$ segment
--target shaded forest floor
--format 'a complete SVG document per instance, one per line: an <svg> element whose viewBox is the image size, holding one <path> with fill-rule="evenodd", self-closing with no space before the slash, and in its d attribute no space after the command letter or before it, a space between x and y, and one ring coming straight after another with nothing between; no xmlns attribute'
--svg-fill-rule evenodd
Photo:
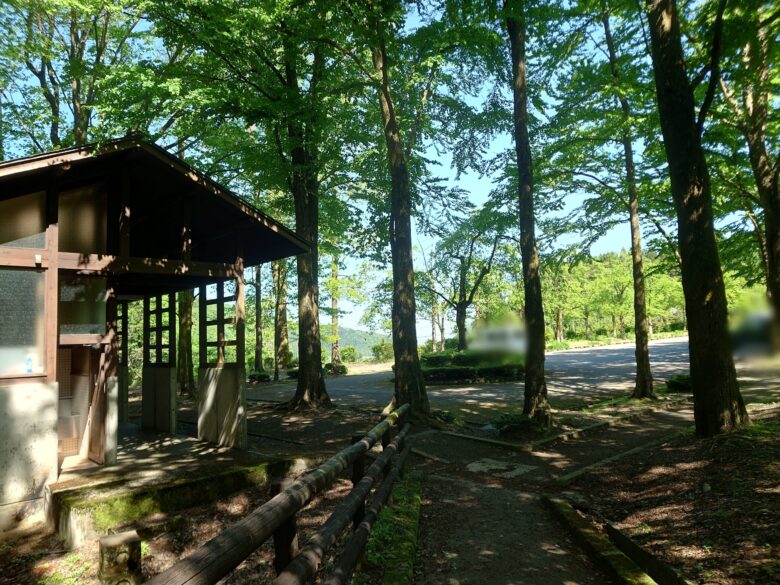
<svg viewBox="0 0 780 585"><path fill-rule="evenodd" d="M757 423L740 432L700 441L691 436L681 437L631 460L591 471L575 482L573 488L586 494L593 514L615 523L636 541L698 583L729 585L760 583L780 583L780 420L775 419Z"/></svg>

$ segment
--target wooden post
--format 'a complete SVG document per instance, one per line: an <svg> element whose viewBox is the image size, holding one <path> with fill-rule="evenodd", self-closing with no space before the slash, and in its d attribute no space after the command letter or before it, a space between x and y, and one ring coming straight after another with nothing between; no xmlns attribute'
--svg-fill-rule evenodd
<svg viewBox="0 0 780 585"><path fill-rule="evenodd" d="M217 293L217 304L216 302L218 328L217 365L222 366L225 362L225 358L226 340L224 330L224 282L220 282L216 285Z"/></svg>
<svg viewBox="0 0 780 585"><path fill-rule="evenodd" d="M199 369L204 367L207 362L207 329L206 322L208 313L206 300L207 292L207 286L199 286L199 304L198 327L198 339L199 361Z"/></svg>
<svg viewBox="0 0 780 585"><path fill-rule="evenodd" d="M352 467L352 483L355 487L365 475L365 453L361 453L354 461ZM361 502L361 503L353 518L353 527L356 528L362 520L365 513L365 502ZM351 444L354 444L362 440L363 434L356 434L351 436Z"/></svg>
<svg viewBox="0 0 780 585"><path fill-rule="evenodd" d="M44 317L45 321L44 346L44 356L47 381L51 383L57 381L57 349L59 341L58 316L59 293L58 268L58 193L55 188L49 187L46 192L45 214L46 220L45 244L46 248L45 253L48 257L48 267L45 273L45 288Z"/></svg>
<svg viewBox="0 0 780 585"><path fill-rule="evenodd" d="M279 575L298 553L297 525L296 518L296 513L293 513L279 526L273 534L275 555L274 558L274 567L277 575ZM291 478L274 479L271 485L271 496L274 497L292 485L293 482Z"/></svg>
<svg viewBox="0 0 780 585"><path fill-rule="evenodd" d="M145 296L143 300L143 343L142 347L143 365L145 366L150 364L150 300L148 296Z"/></svg>
<svg viewBox="0 0 780 585"><path fill-rule="evenodd" d="M240 256L236 261L235 265L236 275L235 321L236 349L236 361L239 366L244 367L246 363L245 356L245 293L244 264L243 260Z"/></svg>

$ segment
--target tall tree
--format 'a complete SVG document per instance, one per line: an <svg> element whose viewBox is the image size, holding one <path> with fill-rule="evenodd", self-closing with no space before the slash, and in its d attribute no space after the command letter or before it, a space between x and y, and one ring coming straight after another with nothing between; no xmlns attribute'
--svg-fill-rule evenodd
<svg viewBox="0 0 780 585"><path fill-rule="evenodd" d="M88 0L84 2L29 2L13 0L4 4L0 11L4 34L0 44L0 53L13 55L13 62L20 66L9 87L2 87L7 104L7 116L13 121L14 135L23 145L24 150L43 151L52 148L85 145L89 139L104 79L109 69L119 65L134 53L136 38L146 33L140 29L141 11L135 2L108 2L104 0Z"/></svg>
<svg viewBox="0 0 780 585"><path fill-rule="evenodd" d="M265 171L269 179L264 188L274 187L288 191L294 207L296 232L310 244L310 251L297 257L298 329L299 369L296 392L288 405L292 408L315 408L329 403L322 371L318 284L319 222L322 174L326 164L338 164L339 152L331 148L323 158L322 139L329 134L324 125L336 135L338 129L332 124L333 116L323 116L325 93L322 86L339 66L334 60L328 61L326 39L311 39L310 33L328 17L322 5L311 2L297 3L277 3L261 10L253 3L238 6L231 2L202 2L198 0L174 0L155 5L153 12L169 40L183 39L198 50L198 59L193 59L188 76L205 81L210 94L204 100L202 88L193 95L194 102L217 124L222 124L225 118L241 120L258 142L258 150L268 153L268 146L273 145L272 156L255 156L248 152L243 161L251 172ZM340 94L331 88L328 95Z"/></svg>
<svg viewBox="0 0 780 585"><path fill-rule="evenodd" d="M381 9L369 15L372 39L370 48L374 67L378 76L377 87L390 179L390 211L389 234L392 262L393 295L392 300L392 333L395 364L395 387L393 405L409 403L412 409L412 418L419 421L425 421L431 412L421 372L417 347L415 290L412 245L412 200L408 160L411 148L415 145L415 127L408 129L411 134L408 144L404 145L391 86L390 62L388 56L388 36L393 34L396 19L401 8L401 2L384 2ZM423 108L430 88L430 82L423 91L421 102Z"/></svg>
<svg viewBox="0 0 780 585"><path fill-rule="evenodd" d="M255 325L255 338L254 342L255 350L253 369L257 372L264 371L263 356L263 327L264 323L262 301L262 265L257 265L254 270L254 279L253 283L254 287Z"/></svg>
<svg viewBox="0 0 780 585"><path fill-rule="evenodd" d="M194 291L189 289L178 293L178 303L177 311L179 319L177 328L178 336L177 361L177 381L179 385L180 392L187 394L191 397L195 397L197 390L194 375L194 370L192 346L192 331L193 321L192 312L194 301Z"/></svg>
<svg viewBox="0 0 780 585"><path fill-rule="evenodd" d="M548 425L551 421L551 415L544 370L545 356L545 330L540 271L540 263L535 234L535 224L532 158L528 127L528 92L526 74L527 67L526 54L526 31L523 0L505 0L506 24L511 52L512 84L514 107L513 114L515 150L518 173L518 190L521 249L523 269L525 319L527 332L528 344L525 369L524 414Z"/></svg>
<svg viewBox="0 0 780 585"><path fill-rule="evenodd" d="M742 136L747 149L750 168L764 219L763 231L757 228L756 232L765 267L767 294L773 308L772 339L775 350L780 352L780 149L776 142L777 121L770 101L777 88L777 55L778 19L769 15L764 2L751 1L731 10L727 22L734 34L725 39L728 50L724 74L719 78L720 88L728 108L722 118L723 123L735 127ZM758 227L758 221L746 200L744 209L751 223ZM737 185L738 194L746 191Z"/></svg>
<svg viewBox="0 0 780 585"><path fill-rule="evenodd" d="M336 364L341 364L341 358L339 344L339 305L340 293L338 284L339 276L339 255L334 253L332 258L331 269L331 277L332 281L331 292L331 343L331 363Z"/></svg>
<svg viewBox="0 0 780 585"><path fill-rule="evenodd" d="M635 335L636 379L632 398L655 398L649 353L649 327L647 317L645 283L639 212L638 190L631 129L631 109L626 95L618 89L621 77L617 53L610 26L610 15L605 1L602 5L601 15L611 72L616 88L616 98L619 103L622 115L621 139L625 166L625 185L628 196L628 208L630 221Z"/></svg>
<svg viewBox="0 0 780 585"><path fill-rule="evenodd" d="M682 261L682 277L689 334L690 369L694 396L694 412L697 433L701 436L710 436L736 428L749 420L737 381L727 322L727 301L714 230L710 178L701 141L702 129L718 83L722 19L726 1L720 0L714 23L708 86L697 116L693 88L686 70L686 63L682 45L680 21L675 0L647 0L648 16L657 99L673 197L677 211L679 248Z"/></svg>
<svg viewBox="0 0 780 585"><path fill-rule="evenodd" d="M433 270L429 271L427 282L422 282L421 287L439 298L454 311L458 338L458 352L467 349L467 315L485 278L492 270L497 249L502 237L500 224L502 219L494 209L488 209L480 213L476 213L461 220L452 232L444 236L434 251L435 256ZM432 306L436 305L435 298Z"/></svg>
<svg viewBox="0 0 780 585"><path fill-rule="evenodd" d="M277 260L272 263L273 290L275 302L274 319L274 370L273 379L279 381L279 371L288 368L291 358L289 347L287 315L287 260Z"/></svg>

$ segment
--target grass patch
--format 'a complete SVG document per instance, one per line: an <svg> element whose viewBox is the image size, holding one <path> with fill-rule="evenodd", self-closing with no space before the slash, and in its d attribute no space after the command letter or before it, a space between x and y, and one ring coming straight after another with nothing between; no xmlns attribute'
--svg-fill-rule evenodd
<svg viewBox="0 0 780 585"><path fill-rule="evenodd" d="M79 553L75 552L67 555L63 560L65 565L62 571L58 570L49 573L45 575L38 581L38 585L78 585L83 582L87 572L90 568L90 563ZM42 568L46 568L45 564Z"/></svg>
<svg viewBox="0 0 780 585"><path fill-rule="evenodd" d="M410 585L413 581L413 568L417 544L420 515L422 483L420 478L412 474L408 474L398 481L393 490L393 497L396 503L384 507L373 529L367 547L366 565L382 573L382 585ZM352 583L367 583L371 580L364 574L356 574Z"/></svg>

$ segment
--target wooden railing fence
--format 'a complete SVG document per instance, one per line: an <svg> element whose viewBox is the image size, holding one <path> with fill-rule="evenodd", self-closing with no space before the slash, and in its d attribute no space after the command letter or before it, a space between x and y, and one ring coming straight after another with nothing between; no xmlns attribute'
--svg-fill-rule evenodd
<svg viewBox="0 0 780 585"><path fill-rule="evenodd" d="M330 585L344 584L353 571L367 542L371 528L388 498L410 451L404 444L410 425L403 423L411 408L406 403L393 412L362 437L353 437L353 443L315 469L294 480L275 484L277 494L243 519L230 526L190 555L150 580L146 585L212 585L227 575L273 535L275 546L275 565L278 575L274 585L304 584L310 581L318 569L325 555L350 522L356 527L335 563L333 571L325 582ZM318 494L329 487L352 464L353 488L301 550L297 551L296 514ZM384 450L365 471L365 454L380 440ZM366 500L372 488L384 476L366 507ZM391 440L392 430L403 425L399 433Z"/></svg>

